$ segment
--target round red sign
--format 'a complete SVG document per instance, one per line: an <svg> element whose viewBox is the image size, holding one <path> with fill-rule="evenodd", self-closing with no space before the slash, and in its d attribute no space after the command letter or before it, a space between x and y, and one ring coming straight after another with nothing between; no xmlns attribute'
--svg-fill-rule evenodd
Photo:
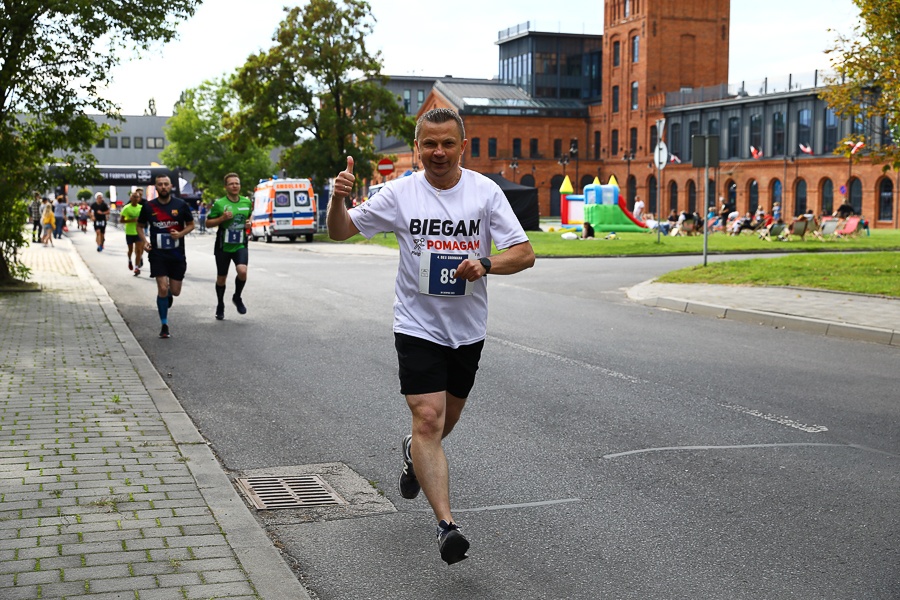
<svg viewBox="0 0 900 600"><path fill-rule="evenodd" d="M380 174L385 175L392 173L394 170L394 164L389 158L383 158L378 163L377 169Z"/></svg>

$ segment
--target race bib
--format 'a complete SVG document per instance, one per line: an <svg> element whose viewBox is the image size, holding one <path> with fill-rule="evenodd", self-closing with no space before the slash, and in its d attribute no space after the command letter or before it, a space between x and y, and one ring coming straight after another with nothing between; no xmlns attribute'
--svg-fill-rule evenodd
<svg viewBox="0 0 900 600"><path fill-rule="evenodd" d="M231 244L244 244L244 231L241 227L241 229L226 229L225 242Z"/></svg>
<svg viewBox="0 0 900 600"><path fill-rule="evenodd" d="M158 233L155 248L161 250L171 250L176 248L178 244L177 240L171 237L171 235L167 233Z"/></svg>
<svg viewBox="0 0 900 600"><path fill-rule="evenodd" d="M475 258L470 254L462 254L440 253L424 251L420 257L419 288L420 293L435 296L458 297L472 294L472 285L466 279L456 279L456 269L461 262L469 258Z"/></svg>

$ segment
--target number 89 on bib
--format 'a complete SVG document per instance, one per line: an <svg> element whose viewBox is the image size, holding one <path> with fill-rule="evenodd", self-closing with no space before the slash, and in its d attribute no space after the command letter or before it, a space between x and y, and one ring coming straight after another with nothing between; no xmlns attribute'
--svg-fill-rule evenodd
<svg viewBox="0 0 900 600"><path fill-rule="evenodd" d="M463 296L472 294L472 285L466 279L456 279L456 269L461 262L474 256L467 254L458 254L436 253L424 251L420 257L419 286L420 293L435 296Z"/></svg>

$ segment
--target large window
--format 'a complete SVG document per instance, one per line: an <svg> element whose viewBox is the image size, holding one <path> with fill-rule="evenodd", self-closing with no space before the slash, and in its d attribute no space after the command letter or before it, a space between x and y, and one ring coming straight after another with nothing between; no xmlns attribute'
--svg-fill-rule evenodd
<svg viewBox="0 0 900 600"><path fill-rule="evenodd" d="M757 113L750 116L750 145L759 151L762 150L763 140L763 120L762 115Z"/></svg>
<svg viewBox="0 0 900 600"><path fill-rule="evenodd" d="M411 102L411 90L405 89L403 92L403 104L405 112L409 115L412 111Z"/></svg>
<svg viewBox="0 0 900 600"><path fill-rule="evenodd" d="M649 146L650 151L654 151L658 144L658 132L655 124L650 127L650 148Z"/></svg>
<svg viewBox="0 0 900 600"><path fill-rule="evenodd" d="M728 158L736 158L740 156L740 119L737 117L731 117L728 122L728 143L727 147L728 153Z"/></svg>
<svg viewBox="0 0 900 600"><path fill-rule="evenodd" d="M613 129L611 132L611 142L610 140L611 148L611 156L618 156L619 150L619 133L617 129Z"/></svg>
<svg viewBox="0 0 900 600"><path fill-rule="evenodd" d="M143 137L139 136L135 136L133 139L135 149L143 149Z"/></svg>
<svg viewBox="0 0 900 600"><path fill-rule="evenodd" d="M619 41L613 41L613 67L617 67L620 66L621 60L621 50Z"/></svg>
<svg viewBox="0 0 900 600"><path fill-rule="evenodd" d="M480 157L480 137L475 137L470 140L469 147L469 152L471 157L476 158Z"/></svg>
<svg viewBox="0 0 900 600"><path fill-rule="evenodd" d="M881 221L893 221L893 184L891 180L887 178L883 178L879 186L879 197L878 220Z"/></svg>
<svg viewBox="0 0 900 600"><path fill-rule="evenodd" d="M594 131L594 135L593 156L594 160L599 160L600 158L601 136L600 131Z"/></svg>
<svg viewBox="0 0 900 600"><path fill-rule="evenodd" d="M807 183L802 178L795 183L794 196L794 212L795 216L805 214L807 207Z"/></svg>
<svg viewBox="0 0 900 600"><path fill-rule="evenodd" d="M822 182L821 187L821 199L822 215L831 215L834 209L834 186L832 180L826 177Z"/></svg>
<svg viewBox="0 0 900 600"><path fill-rule="evenodd" d="M632 62L635 63L639 62L639 37L640 36L636 35L632 38L631 42L632 58Z"/></svg>
<svg viewBox="0 0 900 600"><path fill-rule="evenodd" d="M495 158L497 155L497 139L492 137L488 141L488 158Z"/></svg>
<svg viewBox="0 0 900 600"><path fill-rule="evenodd" d="M562 155L562 140L558 138L553 140L553 157L559 159Z"/></svg>
<svg viewBox="0 0 900 600"><path fill-rule="evenodd" d="M839 123L835 113L832 109L826 108L824 117L825 121L823 151L825 154L831 153L836 149L839 136Z"/></svg>
<svg viewBox="0 0 900 600"><path fill-rule="evenodd" d="M118 149L118 137L116 136L112 136L108 138L108 147L111 149Z"/></svg>
<svg viewBox="0 0 900 600"><path fill-rule="evenodd" d="M539 158L539 138L530 138L529 151L529 158Z"/></svg>
<svg viewBox="0 0 900 600"><path fill-rule="evenodd" d="M522 156L521 147L522 146L521 142L522 142L521 138L514 138L512 142L512 154L514 158L519 158Z"/></svg>
<svg viewBox="0 0 900 600"><path fill-rule="evenodd" d="M639 94L639 86L638 82L632 82L631 87L631 110L637 110L639 106L639 102L638 98Z"/></svg>
<svg viewBox="0 0 900 600"><path fill-rule="evenodd" d="M689 180L687 184L687 189L688 201L687 212L691 214L697 210L696 202L697 198L696 190L696 186L693 180Z"/></svg>
<svg viewBox="0 0 900 600"><path fill-rule="evenodd" d="M783 202L783 195L782 184L780 180L774 179L771 184L773 206L775 202L779 203L782 209L781 213L783 218L785 216ZM774 207L773 210L774 213Z"/></svg>
<svg viewBox="0 0 900 600"><path fill-rule="evenodd" d="M686 148L687 153L686 160L692 160L693 158L692 154L693 150L693 137L700 134L700 122L695 120L689 122L689 131L688 136L689 142Z"/></svg>
<svg viewBox="0 0 900 600"><path fill-rule="evenodd" d="M611 91L612 97L612 112L614 113L619 112L619 86L613 86Z"/></svg>
<svg viewBox="0 0 900 600"><path fill-rule="evenodd" d="M785 124L784 113L780 112L775 112L773 115L773 155L783 155L785 152L785 145L786 141L785 136Z"/></svg>
<svg viewBox="0 0 900 600"><path fill-rule="evenodd" d="M130 149L131 147L131 137L129 136L122 136L121 139L121 148L126 149Z"/></svg>
<svg viewBox="0 0 900 600"><path fill-rule="evenodd" d="M759 187L758 183L755 179L750 181L748 189L749 205L748 207L750 212L755 214L759 206Z"/></svg>
<svg viewBox="0 0 900 600"><path fill-rule="evenodd" d="M812 126L811 117L811 111L808 109L802 109L798 111L797 136L797 143L806 146L811 145Z"/></svg>
<svg viewBox="0 0 900 600"><path fill-rule="evenodd" d="M670 153L681 159L682 150L681 129L681 123L673 123L670 125L669 136L669 142L668 142Z"/></svg>
<svg viewBox="0 0 900 600"><path fill-rule="evenodd" d="M629 134L629 149L632 155L637 152L638 144L638 128L631 128Z"/></svg>
<svg viewBox="0 0 900 600"><path fill-rule="evenodd" d="M648 204L650 213L652 213L658 217L658 212L657 208L658 202L658 186L656 177L651 175L648 180L648 192L649 200Z"/></svg>
<svg viewBox="0 0 900 600"><path fill-rule="evenodd" d="M709 119L707 126L708 131L708 135L719 135L720 132L719 121L718 119Z"/></svg>
<svg viewBox="0 0 900 600"><path fill-rule="evenodd" d="M676 182L672 181L669 186L669 195L670 197L669 210L677 210L678 206L678 186ZM665 220L667 215L663 215L661 210L661 213L658 217L660 221Z"/></svg>

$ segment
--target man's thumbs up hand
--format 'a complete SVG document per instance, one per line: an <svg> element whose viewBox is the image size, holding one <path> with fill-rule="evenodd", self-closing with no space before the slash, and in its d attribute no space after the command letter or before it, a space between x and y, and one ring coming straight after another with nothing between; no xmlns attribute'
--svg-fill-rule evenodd
<svg viewBox="0 0 900 600"><path fill-rule="evenodd" d="M352 189L355 182L355 178L353 174L354 164L354 160L352 156L347 156L347 166L345 170L340 173L335 179L334 184L333 197L343 200L345 198L350 195Z"/></svg>

